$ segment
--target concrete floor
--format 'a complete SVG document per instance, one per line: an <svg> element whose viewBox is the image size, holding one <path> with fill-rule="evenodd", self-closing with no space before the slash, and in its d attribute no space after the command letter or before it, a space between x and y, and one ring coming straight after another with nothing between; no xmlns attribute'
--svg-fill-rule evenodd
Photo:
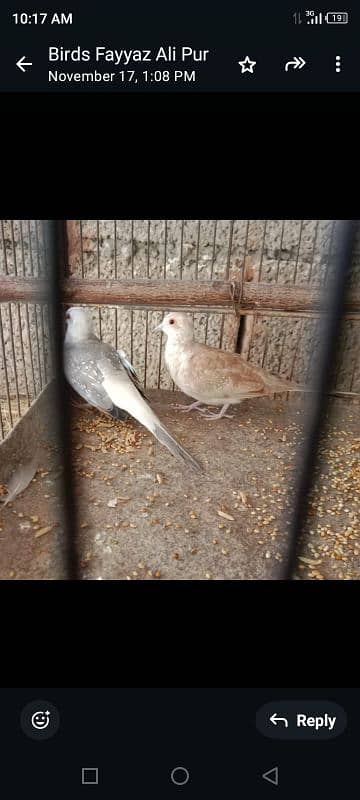
<svg viewBox="0 0 360 800"><path fill-rule="evenodd" d="M171 405L186 400L180 393L154 391L150 393L154 409L169 429L203 464L204 474L191 473L135 422L115 422L91 409L74 409L72 426L75 490L78 503L78 544L81 578L86 579L152 580L209 580L278 579L286 550L294 487L298 469L298 457L306 411L301 398L299 406L281 399L249 400L231 410L235 417L212 422L197 413L182 414ZM333 413L327 437L322 442L322 459L313 493L310 520L296 577L300 579L358 579L360 575L360 533L359 516L360 480L359 458L360 444L359 407L342 400L332 402ZM26 491L0 511L0 579L56 579L64 577L61 558L64 539L62 513L62 476L57 445L43 433L39 471Z"/></svg>

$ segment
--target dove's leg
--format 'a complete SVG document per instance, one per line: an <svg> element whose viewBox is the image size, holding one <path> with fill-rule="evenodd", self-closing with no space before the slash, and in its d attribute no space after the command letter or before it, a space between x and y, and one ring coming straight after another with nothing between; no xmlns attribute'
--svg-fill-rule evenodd
<svg viewBox="0 0 360 800"><path fill-rule="evenodd" d="M196 401L196 402L189 404L184 405L180 404L175 404L175 407L185 413L192 411L193 409L197 409L200 410L198 406L203 405L202 401Z"/></svg>
<svg viewBox="0 0 360 800"><path fill-rule="evenodd" d="M203 419L209 419L214 420L219 419L223 417L226 417L231 419L234 417L231 415L226 414L227 409L229 408L231 404L224 404L221 409L219 413L215 413L211 412L207 414L203 414Z"/></svg>

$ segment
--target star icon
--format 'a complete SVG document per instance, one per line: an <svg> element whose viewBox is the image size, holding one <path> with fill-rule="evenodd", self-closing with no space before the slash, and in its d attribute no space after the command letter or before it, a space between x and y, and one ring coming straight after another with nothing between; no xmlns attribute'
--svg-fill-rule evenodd
<svg viewBox="0 0 360 800"><path fill-rule="evenodd" d="M252 75L254 72L254 68L257 62L250 59L247 55L244 60L238 62L241 67L241 74L243 74L246 72L250 72Z"/></svg>

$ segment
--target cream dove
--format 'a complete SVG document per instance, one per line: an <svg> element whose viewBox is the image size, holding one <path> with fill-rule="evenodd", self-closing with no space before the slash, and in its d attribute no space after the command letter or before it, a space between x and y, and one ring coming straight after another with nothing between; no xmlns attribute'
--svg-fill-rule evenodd
<svg viewBox="0 0 360 800"><path fill-rule="evenodd" d="M182 459L187 465L199 470L200 465L170 434L152 410L139 382L134 369L122 351L117 351L110 345L99 340L93 331L91 319L85 309L73 307L66 312L66 330L64 342L64 369L67 380L76 392L89 403L116 418L123 419L129 413L143 425L175 456Z"/></svg>
<svg viewBox="0 0 360 800"><path fill-rule="evenodd" d="M230 405L237 404L247 398L259 397L286 391L308 391L306 388L274 376L264 370L244 360L241 355L220 350L194 341L193 324L188 315L177 312L167 314L160 325L155 330L163 332L167 337L165 349L165 361L172 379L182 392L195 399L195 402L187 406L180 406L185 412L197 408L202 414L205 411L198 407L203 404L222 407L219 413L208 413L204 418L211 419L219 419L225 415Z"/></svg>

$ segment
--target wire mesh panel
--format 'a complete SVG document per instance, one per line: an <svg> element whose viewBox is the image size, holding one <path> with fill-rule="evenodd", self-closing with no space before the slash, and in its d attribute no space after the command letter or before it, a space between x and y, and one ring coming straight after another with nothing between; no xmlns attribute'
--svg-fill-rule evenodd
<svg viewBox="0 0 360 800"><path fill-rule="evenodd" d="M325 288L331 280L336 223L330 220L72 220L67 222L68 253L68 276L86 280L95 278L138 280L190 281L199 284L210 281L236 281L238 285L268 285L273 288L275 304L276 287L284 286ZM199 308L196 303L187 309L193 316L196 339L216 347L240 352L248 359L273 373L302 382L309 382L317 368L320 339L318 322L312 313L285 315L281 312L234 314L235 306L230 303L224 311L215 307ZM4 437L47 384L52 375L47 304L32 302L0 303L0 437ZM127 352L145 386L153 388L174 388L164 362L162 336L152 334L165 313L155 303L146 305L92 307L97 332L103 339ZM46 278L47 271L44 243L44 220L1 220L0 277ZM359 392L360 325L356 315L345 321L334 377L334 389ZM360 237L359 232L355 244L352 286L357 287L360 271Z"/></svg>
<svg viewBox="0 0 360 800"><path fill-rule="evenodd" d="M0 435L3 439L11 430L16 422L30 406L50 380L52 374L49 341L48 304L0 302ZM0 267L0 282L3 276L43 278L47 276L47 271L44 244L44 222L37 220L1 220Z"/></svg>
<svg viewBox="0 0 360 800"><path fill-rule="evenodd" d="M237 221L235 242L233 237L234 221L194 220L98 220L68 222L69 260L69 274L74 277L131 278L190 280L196 281L226 278L230 276L231 260L236 250L237 256L244 257L246 233L246 221ZM162 319L163 312L133 307L131 310L122 308L120 316L115 310L107 308L93 314L99 334L101 325L103 338L116 346L121 341L121 347L127 351L144 384L151 387L171 388L171 382L163 363L160 337L153 337L152 332ZM199 313L194 309L195 330L201 339L212 345L235 349L237 334L233 321L225 315L214 312L209 314Z"/></svg>
<svg viewBox="0 0 360 800"><path fill-rule="evenodd" d="M332 253L336 223L330 220L72 220L67 223L69 275L73 277L92 278L192 281L236 281L241 285L267 284L273 286L276 309L276 286L314 287L320 289L328 284L333 268ZM268 314L254 312L235 317L233 304L221 312L214 307L204 311L193 305L187 309L193 314L196 339L216 347L241 352L246 358L276 374L300 381L311 380L311 369L316 370L319 341L318 321L312 313L292 314L291 318L275 310ZM149 387L174 388L164 364L161 339L151 334L165 312L156 309L156 304L151 307L113 308L105 307L93 309L98 334L115 346L121 346L129 355L144 384ZM360 346L360 328L357 321L349 320L344 331L343 342L345 350L355 352ZM337 386L347 390L359 386L354 356L346 366L346 375L339 371Z"/></svg>

